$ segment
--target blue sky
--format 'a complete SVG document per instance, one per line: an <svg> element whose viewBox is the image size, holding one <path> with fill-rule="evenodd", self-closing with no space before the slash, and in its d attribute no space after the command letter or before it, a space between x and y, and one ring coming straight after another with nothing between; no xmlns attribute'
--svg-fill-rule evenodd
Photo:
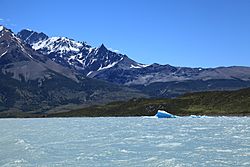
<svg viewBox="0 0 250 167"><path fill-rule="evenodd" d="M66 36L81 41L85 41L94 46L97 46L103 43L109 48L113 48L127 55L131 58L139 62L148 64L152 63L169 64L177 66L204 67L229 66L233 65L246 66L250 66L250 0L52 0L1 0L0 23L17 32L24 28L32 29L37 31L41 31L51 36Z"/></svg>

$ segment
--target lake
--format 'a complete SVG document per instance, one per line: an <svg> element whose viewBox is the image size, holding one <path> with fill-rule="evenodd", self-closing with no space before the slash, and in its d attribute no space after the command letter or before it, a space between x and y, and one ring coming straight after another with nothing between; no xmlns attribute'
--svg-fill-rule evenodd
<svg viewBox="0 0 250 167"><path fill-rule="evenodd" d="M117 166L167 166L171 167L182 166L213 166L217 167L222 166L250 166L250 117L215 117L193 118L186 117L171 119L160 119L147 117L127 118L53 118L31 119L0 119L0 166L100 166L104 167Z"/></svg>

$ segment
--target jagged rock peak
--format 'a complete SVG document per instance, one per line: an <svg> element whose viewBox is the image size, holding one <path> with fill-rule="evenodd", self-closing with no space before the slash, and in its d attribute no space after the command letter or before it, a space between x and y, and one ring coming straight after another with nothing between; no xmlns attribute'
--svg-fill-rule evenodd
<svg viewBox="0 0 250 167"><path fill-rule="evenodd" d="M31 44L41 41L45 40L49 38L47 35L42 32L36 32L32 30L28 29L24 29L22 30L16 35L20 38L25 42L29 44Z"/></svg>
<svg viewBox="0 0 250 167"><path fill-rule="evenodd" d="M13 34L14 35L14 33L12 32L13 31L9 29L2 25L0 25L0 32L9 32Z"/></svg>
<svg viewBox="0 0 250 167"><path fill-rule="evenodd" d="M97 49L100 51L107 51L108 50L105 46L104 44L100 44L102 45Z"/></svg>

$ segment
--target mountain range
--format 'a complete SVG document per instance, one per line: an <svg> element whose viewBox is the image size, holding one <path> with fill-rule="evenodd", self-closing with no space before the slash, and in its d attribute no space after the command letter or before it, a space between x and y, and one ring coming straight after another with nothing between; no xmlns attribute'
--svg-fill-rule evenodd
<svg viewBox="0 0 250 167"><path fill-rule="evenodd" d="M131 59L126 55L109 50L103 43L98 47L92 47L85 42L81 42L65 37L49 37L44 33L26 29L22 30L16 34L6 27L0 26L0 73L1 77L0 82L0 112L8 111L45 112L50 111L58 107L65 106L65 109L77 106L83 106L110 102L120 100L127 100L132 98L145 97L157 98L162 97L175 97L188 92L219 90L233 90L243 88L250 87L250 68L238 66L211 68L200 68L178 67L168 65L152 64L148 65L137 62Z"/></svg>
<svg viewBox="0 0 250 167"><path fill-rule="evenodd" d="M68 105L72 108L72 105L84 106L89 105L110 102L116 100L124 100L136 97L141 97L145 95L136 90L95 79L89 78L84 75L73 70L54 61L49 57L31 48L30 46L17 36L10 30L1 26L0 29L0 111L15 112L23 111L30 112L44 112L55 108L56 107Z"/></svg>
<svg viewBox="0 0 250 167"><path fill-rule="evenodd" d="M250 68L237 66L212 68L199 68L175 67L167 64L167 65L154 64L148 65L136 62L125 55L108 50L103 44L99 47L92 47L85 42L80 42L64 37L49 37L43 33L39 33L31 30L22 30L16 35L21 39L31 46L35 50L46 55L55 62L71 69L75 70L88 77L103 80L121 85L125 85L142 91L153 97L174 97L187 92L210 90L231 90L248 87L250 79Z"/></svg>

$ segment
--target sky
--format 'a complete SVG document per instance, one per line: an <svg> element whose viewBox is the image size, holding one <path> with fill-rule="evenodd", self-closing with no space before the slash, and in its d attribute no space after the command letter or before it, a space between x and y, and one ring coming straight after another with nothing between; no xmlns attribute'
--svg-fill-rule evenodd
<svg viewBox="0 0 250 167"><path fill-rule="evenodd" d="M96 47L103 43L106 47L114 50L118 50L138 62L148 64L156 63L163 64L168 64L176 66L197 67L240 66L250 66L250 0L52 0L1 0L0 23L15 32L25 28L31 29L39 32L43 32L50 36L65 36L80 41L85 41L89 44Z"/></svg>

